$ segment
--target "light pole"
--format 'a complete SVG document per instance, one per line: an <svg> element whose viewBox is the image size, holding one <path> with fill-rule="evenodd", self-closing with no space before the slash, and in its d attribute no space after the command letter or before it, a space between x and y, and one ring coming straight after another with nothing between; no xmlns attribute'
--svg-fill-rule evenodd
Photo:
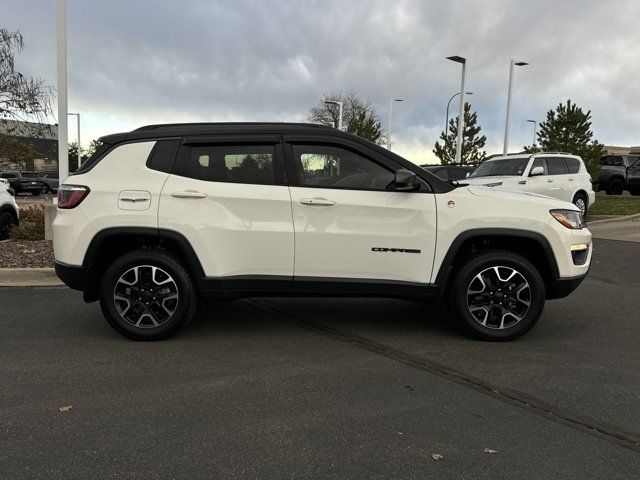
<svg viewBox="0 0 640 480"><path fill-rule="evenodd" d="M533 124L534 127L533 132L533 143L532 145L535 151L536 148L536 144L537 130L537 122L538 121L529 119L529 120L526 121Z"/></svg>
<svg viewBox="0 0 640 480"><path fill-rule="evenodd" d="M342 131L343 123L343 102L341 101L334 101L328 100L324 102L324 103L328 105L335 105L339 106L339 110L338 129Z"/></svg>
<svg viewBox="0 0 640 480"><path fill-rule="evenodd" d="M67 107L67 45L66 22L66 0L57 0L56 7L57 57L57 79L58 101L58 159L59 179L60 183L68 177L68 130Z"/></svg>
<svg viewBox="0 0 640 480"><path fill-rule="evenodd" d="M504 138L503 155L507 156L508 152L509 132L510 110L511 106L512 90L513 76L514 70L514 66L521 66L530 65L526 62L522 61L517 61L512 59L510 63L510 68L508 89L508 93L506 114L505 129Z"/></svg>
<svg viewBox="0 0 640 480"><path fill-rule="evenodd" d="M81 147L80 126L80 113L69 113L66 115L72 116L76 116L77 118L77 152L78 162L77 164L78 168L80 167L82 162L81 157Z"/></svg>
<svg viewBox="0 0 640 480"><path fill-rule="evenodd" d="M448 127L449 113L449 107L452 100L458 95L460 95L460 92L457 92L450 98L447 104L446 115L446 119L445 128L444 130L446 136L447 134ZM467 91L469 92L465 92L466 95L473 95L473 92Z"/></svg>
<svg viewBox="0 0 640 480"><path fill-rule="evenodd" d="M465 93L464 89L465 87L466 65L466 59L459 56L451 56L446 58L462 65L461 80L460 94L459 117L457 137L455 163L461 164L462 145L464 124L464 107L465 99L464 101Z"/></svg>
<svg viewBox="0 0 640 480"><path fill-rule="evenodd" d="M389 104L388 123L388 149L391 150L392 143L391 140L392 114L392 110L394 101L395 102L400 102L404 101L403 99L395 98L390 98Z"/></svg>

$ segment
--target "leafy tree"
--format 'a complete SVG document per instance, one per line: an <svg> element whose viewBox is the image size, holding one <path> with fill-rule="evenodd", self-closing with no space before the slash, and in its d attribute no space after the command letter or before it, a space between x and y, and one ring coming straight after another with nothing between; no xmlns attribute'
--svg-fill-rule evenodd
<svg viewBox="0 0 640 480"><path fill-rule="evenodd" d="M381 121L375 108L369 100L364 101L358 97L356 93L352 92L340 93L325 94L319 103L311 107L307 118L310 122L317 123L329 126L339 126L339 106L330 104L328 106L324 101L343 101L343 127L347 132L352 133L375 143L382 143L384 140L384 134Z"/></svg>
<svg viewBox="0 0 640 480"><path fill-rule="evenodd" d="M479 136L481 128L477 123L477 112L471 113L469 103L465 102L464 111L464 118L465 122L463 130L463 139L461 157L461 164L475 164L483 162L486 158L486 152L481 150L485 146L486 140L486 135ZM448 133L442 132L439 138L442 140L442 144L438 141L436 141L433 152L440 160L442 164L451 164L455 163L455 157L458 127L458 115L454 119L449 119Z"/></svg>
<svg viewBox="0 0 640 480"><path fill-rule="evenodd" d="M591 111L584 112L580 107L568 100L566 104L560 103L555 110L548 110L545 122L540 123L537 135L538 150L547 151L560 151L580 155L593 179L598 177L599 171L599 159L604 153L604 146L597 141L592 139L593 135L591 128ZM526 146L524 150L533 151L533 146Z"/></svg>
<svg viewBox="0 0 640 480"><path fill-rule="evenodd" d="M78 167L78 146L77 142L71 142L68 146L68 162L69 172L75 172ZM84 149L81 149L81 154L84 162L85 157L84 153Z"/></svg>
<svg viewBox="0 0 640 480"><path fill-rule="evenodd" d="M23 49L24 43L20 31L12 32L0 27L0 122L3 132L0 136L0 148L2 155L15 161L23 158L28 150L27 145L12 138L19 132L21 136L37 136L43 132L46 117L51 113L50 101L52 96L51 89L45 85L44 80L29 77L15 70L15 54ZM9 122L10 119L21 123Z"/></svg>
<svg viewBox="0 0 640 480"><path fill-rule="evenodd" d="M83 149L83 162L86 156L86 158L87 158L94 154L95 152L101 144L100 140L94 139L90 142L89 146Z"/></svg>

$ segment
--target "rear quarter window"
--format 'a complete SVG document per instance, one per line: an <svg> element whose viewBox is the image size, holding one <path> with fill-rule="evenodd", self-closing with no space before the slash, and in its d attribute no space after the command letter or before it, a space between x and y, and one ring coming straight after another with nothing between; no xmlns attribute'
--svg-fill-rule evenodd
<svg viewBox="0 0 640 480"><path fill-rule="evenodd" d="M180 144L180 139L170 139L168 140L161 140L157 141L147 161L147 167L151 169L168 173L172 172L177 151Z"/></svg>
<svg viewBox="0 0 640 480"><path fill-rule="evenodd" d="M576 174L579 172L580 168L580 162L578 159L572 158L565 158L565 164L567 169L567 173L572 174Z"/></svg>

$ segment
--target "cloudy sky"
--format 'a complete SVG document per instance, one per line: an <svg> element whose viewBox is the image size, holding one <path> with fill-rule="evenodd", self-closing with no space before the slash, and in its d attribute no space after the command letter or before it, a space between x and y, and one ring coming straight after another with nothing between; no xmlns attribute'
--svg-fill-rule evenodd
<svg viewBox="0 0 640 480"><path fill-rule="evenodd" d="M385 124L390 96L406 99L394 108L394 150L417 163L435 162L431 149L445 122L446 101L459 89L460 66L444 59L453 54L468 58L467 89L475 93L470 98L486 137L489 153L502 150L509 62L512 57L530 62L531 66L516 68L510 142L513 151L531 142L532 128L527 119L544 120L546 111L569 98L592 112L595 138L608 145L640 145L640 26L640 0L520 1L332 0L68 0L69 110L82 112L83 143L106 133L129 130L148 123L196 121L303 121L309 108L326 92L352 90L373 102ZM25 74L41 77L55 87L55 0L0 0L0 26L23 32L26 47L17 59L17 68Z"/></svg>

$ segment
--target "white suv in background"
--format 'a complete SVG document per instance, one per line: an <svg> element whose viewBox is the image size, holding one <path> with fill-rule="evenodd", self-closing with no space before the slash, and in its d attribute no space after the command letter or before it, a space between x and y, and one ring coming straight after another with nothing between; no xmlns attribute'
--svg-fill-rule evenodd
<svg viewBox="0 0 640 480"><path fill-rule="evenodd" d="M0 241L8 238L11 228L18 223L19 217L19 208L14 197L10 192L10 187L8 183L0 181Z"/></svg>
<svg viewBox="0 0 640 480"><path fill-rule="evenodd" d="M541 152L533 154L520 154L496 157L486 161L477 167L464 182L470 185L481 185L493 187L499 187L514 191L522 191L555 198L572 203L578 207L585 217L588 209L595 201L595 193L592 188L591 179L581 158L577 156L564 153Z"/></svg>
<svg viewBox="0 0 640 480"><path fill-rule="evenodd" d="M105 317L118 332L137 340L156 340L173 334L193 317L199 300L260 296L393 297L447 302L459 324L476 337L491 340L510 340L527 332L541 316L546 299L565 297L578 286L588 272L591 256L591 236L578 209L573 204L539 196L448 183L384 148L350 134L326 127L300 124L182 124L146 126L128 133L105 136L98 151L58 188L58 212L53 225L56 273L68 286L83 291L86 302L99 300ZM214 317L216 305L208 307Z"/></svg>

